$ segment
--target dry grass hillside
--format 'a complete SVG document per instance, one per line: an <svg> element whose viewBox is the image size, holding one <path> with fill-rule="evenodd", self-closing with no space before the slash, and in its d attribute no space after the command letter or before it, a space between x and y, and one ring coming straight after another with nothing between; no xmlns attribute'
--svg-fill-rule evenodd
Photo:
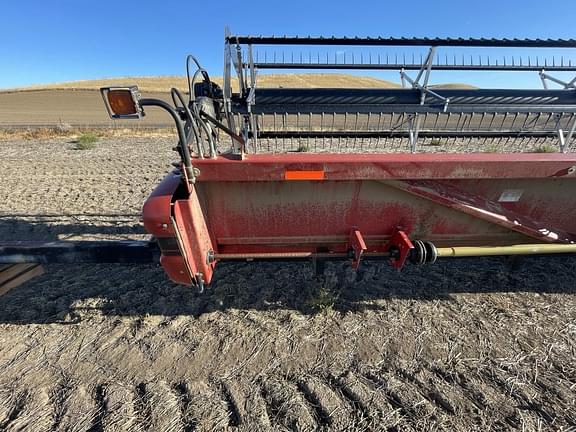
<svg viewBox="0 0 576 432"><path fill-rule="evenodd" d="M400 84L372 77L355 76L344 74L276 74L272 75L259 75L258 80L258 87L266 88L293 87L299 88L330 87L340 88L344 87L363 88L398 88ZM23 88L5 90L4 92L50 90L96 90L103 86L126 85L137 85L143 92L168 92L173 86L182 89L187 89L186 76L158 76L156 77L130 77L110 78L94 80L86 80L40 85ZM214 81L221 85L222 77L214 77ZM237 88L237 80L233 79L233 86Z"/></svg>
<svg viewBox="0 0 576 432"><path fill-rule="evenodd" d="M159 76L157 77L127 77L77 81L39 85L23 88L0 90L0 128L51 128L55 126L68 125L78 128L103 127L162 127L171 125L171 121L164 113L154 109L148 110L146 118L142 122L111 121L106 113L98 89L103 86L138 85L144 97L153 97L170 100L169 89L175 87L185 91L187 87L186 76ZM258 88L399 88L399 84L393 82L371 77L324 73L322 74L285 74L261 75L258 79ZM440 84L436 88L473 88L464 84ZM222 85L222 78L216 77L214 81ZM232 86L237 89L236 79Z"/></svg>

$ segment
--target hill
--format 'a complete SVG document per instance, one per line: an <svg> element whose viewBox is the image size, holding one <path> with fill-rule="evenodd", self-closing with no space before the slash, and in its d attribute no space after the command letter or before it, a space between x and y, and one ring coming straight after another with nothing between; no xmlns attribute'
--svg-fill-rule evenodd
<svg viewBox="0 0 576 432"><path fill-rule="evenodd" d="M134 126L161 126L172 125L166 114L156 109L147 110L147 115L142 122L115 122L109 119L105 111L98 89L103 86L138 85L144 96L170 100L169 91L171 87L176 87L184 91L188 88L185 76L160 76L156 77L128 77L78 81L40 85L23 88L0 90L0 127L49 127L65 124L78 127L92 127L129 125ZM342 74L276 74L258 76L258 88L347 88L400 88L399 84L377 78ZM435 88L471 88L472 86L460 84L443 84ZM222 85L222 79L217 77L213 80ZM233 87L237 89L237 81L233 81Z"/></svg>
<svg viewBox="0 0 576 432"><path fill-rule="evenodd" d="M258 76L258 87L263 88L293 87L298 88L313 88L317 87L338 88L348 87L359 88L399 88L399 84L377 78L339 74L264 74ZM75 81L60 83L37 85L28 87L2 90L2 92L14 92L52 90L96 90L104 86L127 85L137 85L144 92L169 92L172 86L183 90L187 88L186 76L154 76L152 77L125 77ZM214 77L213 80L222 86L222 77ZM237 80L233 78L233 87L237 89Z"/></svg>

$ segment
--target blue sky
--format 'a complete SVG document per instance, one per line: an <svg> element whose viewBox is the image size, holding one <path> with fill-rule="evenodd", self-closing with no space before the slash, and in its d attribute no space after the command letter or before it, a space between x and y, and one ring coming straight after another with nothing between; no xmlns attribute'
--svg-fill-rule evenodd
<svg viewBox="0 0 576 432"><path fill-rule="evenodd" d="M503 37L576 38L576 0L559 0L546 4L537 0L430 1L389 2L385 1L312 1L291 0L282 2L268 1L157 1L62 0L42 1L37 0L21 1L6 0L1 6L0 45L0 89L33 84L108 77L182 74L185 55L193 52L214 76L222 75L223 43L224 26L228 25L235 34L401 36ZM514 75L503 73L447 75L439 72L433 75L434 82L467 82L488 87L539 87L537 73ZM399 81L398 73L379 73L379 77ZM576 50L564 50L572 60L576 62ZM524 55L534 54L525 50Z"/></svg>

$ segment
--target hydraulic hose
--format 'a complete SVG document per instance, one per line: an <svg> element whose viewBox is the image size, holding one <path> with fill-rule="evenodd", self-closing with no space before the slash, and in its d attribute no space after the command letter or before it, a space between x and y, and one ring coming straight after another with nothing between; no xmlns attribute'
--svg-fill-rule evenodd
<svg viewBox="0 0 576 432"><path fill-rule="evenodd" d="M191 158L186 139L186 135L181 121L177 112L171 105L164 101L157 99L146 98L140 100L140 106L154 106L162 108L170 114L174 120L177 129L179 140L179 146L181 158L189 181L193 183L195 179L193 168L191 162Z"/></svg>

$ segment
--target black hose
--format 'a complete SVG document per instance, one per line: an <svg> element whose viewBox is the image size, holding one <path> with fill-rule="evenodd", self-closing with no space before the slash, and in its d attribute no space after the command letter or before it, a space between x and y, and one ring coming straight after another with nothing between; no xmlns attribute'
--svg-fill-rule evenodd
<svg viewBox="0 0 576 432"><path fill-rule="evenodd" d="M202 73L204 81L208 83L211 82L207 70L203 69L197 59L193 55L188 55L186 61L186 70L187 78L189 93L189 102L193 101L193 82L196 77L198 72ZM190 74L190 63L191 59L197 66L197 70L194 75L194 77L191 81Z"/></svg>
<svg viewBox="0 0 576 432"><path fill-rule="evenodd" d="M186 115L189 119L192 131L193 131L198 149L198 154L199 158L204 158L203 149L201 145L199 133L196 127L195 120L188 106L185 102L183 96L179 90L175 88L171 88L171 95L175 106L178 107L179 105L178 100L185 111ZM189 140L187 136L186 144L188 145Z"/></svg>
<svg viewBox="0 0 576 432"><path fill-rule="evenodd" d="M145 98L140 100L140 106L154 106L162 108L170 114L174 120L178 132L180 153L188 179L193 182L195 178L191 162L191 156L186 141L186 137L182 123L176 110L169 104L163 100L155 99L149 99Z"/></svg>

